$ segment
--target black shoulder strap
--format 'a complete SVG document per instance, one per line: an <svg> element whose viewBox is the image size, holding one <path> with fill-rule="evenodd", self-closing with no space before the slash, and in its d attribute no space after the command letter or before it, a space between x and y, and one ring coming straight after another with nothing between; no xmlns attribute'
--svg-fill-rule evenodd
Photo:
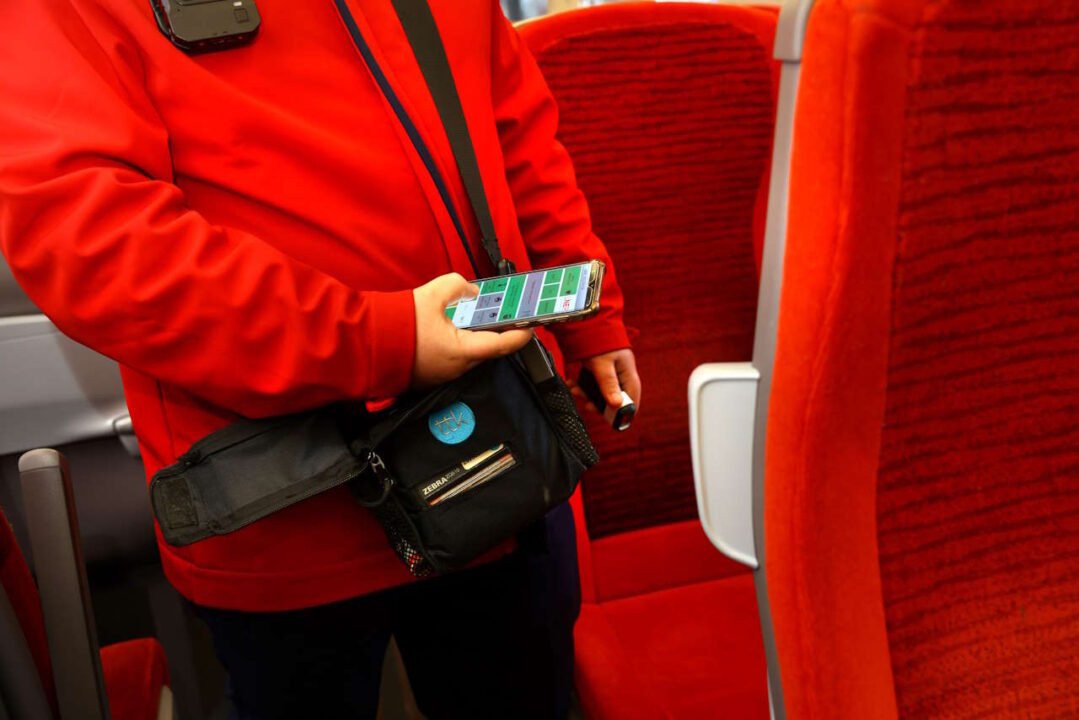
<svg viewBox="0 0 1079 720"><path fill-rule="evenodd" d="M441 38L427 0L391 0L433 98L448 138L461 176L481 232L483 246L500 275L514 272L512 264L503 258L499 246L473 145L467 126L461 103Z"/></svg>

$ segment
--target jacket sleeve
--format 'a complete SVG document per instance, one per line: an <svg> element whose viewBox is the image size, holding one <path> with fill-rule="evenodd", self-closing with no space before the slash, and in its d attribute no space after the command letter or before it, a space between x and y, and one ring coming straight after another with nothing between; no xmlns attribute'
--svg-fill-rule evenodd
<svg viewBox="0 0 1079 720"><path fill-rule="evenodd" d="M601 308L596 316L586 321L552 326L568 359L577 360L630 345L622 320L623 300L608 251L593 232L587 202L578 187L569 154L556 138L558 115L555 102L535 61L499 8L494 2L493 74L492 85L496 122L505 160L507 177L517 211L519 224L531 259L536 267L548 267L595 259L603 261L607 269L601 293Z"/></svg>
<svg viewBox="0 0 1079 720"><path fill-rule="evenodd" d="M276 250L270 242L237 229L213 224L185 205L183 192L173 183L168 134L144 90L139 57L121 28L112 27L98 7L91 22L66 0L10 0L0 4L0 23L5 35L0 50L0 246L22 288L65 334L137 371L188 390L221 407L249 417L282 414L341 400L396 395L408 386L415 344L412 292L361 292Z"/></svg>

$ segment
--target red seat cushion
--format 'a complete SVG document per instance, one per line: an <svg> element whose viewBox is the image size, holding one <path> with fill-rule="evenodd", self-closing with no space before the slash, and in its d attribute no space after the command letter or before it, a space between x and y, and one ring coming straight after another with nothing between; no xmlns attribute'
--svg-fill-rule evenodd
<svg viewBox="0 0 1079 720"><path fill-rule="evenodd" d="M669 589L746 573L746 567L719 553L708 539L697 519L621 533L592 541L589 546L595 596L587 599L602 602Z"/></svg>
<svg viewBox="0 0 1079 720"><path fill-rule="evenodd" d="M157 717L162 688L168 684L168 671L165 655L159 642L154 639L137 639L105 646L101 651L101 661L111 713L113 720L153 720Z"/></svg>
<svg viewBox="0 0 1079 720"><path fill-rule="evenodd" d="M763 653L752 577L744 574L596 604L585 604L577 626L578 688L585 715L593 720L617 720L726 717L742 720L767 719L769 715Z"/></svg>

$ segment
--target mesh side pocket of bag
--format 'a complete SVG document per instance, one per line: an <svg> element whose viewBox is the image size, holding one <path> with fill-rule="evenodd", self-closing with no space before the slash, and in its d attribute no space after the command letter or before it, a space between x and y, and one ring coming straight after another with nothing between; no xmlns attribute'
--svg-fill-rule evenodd
<svg viewBox="0 0 1079 720"><path fill-rule="evenodd" d="M571 450L586 468L594 466L600 459L597 451L592 443L584 423L578 412L572 396L566 385L558 379L547 383L541 390L541 398L563 438Z"/></svg>
<svg viewBox="0 0 1079 720"><path fill-rule="evenodd" d="M376 506L371 508L379 522L383 527L391 546L414 576L421 578L431 575L435 570L422 554L419 549L420 545L415 530L405 515L404 511L392 500L387 500Z"/></svg>

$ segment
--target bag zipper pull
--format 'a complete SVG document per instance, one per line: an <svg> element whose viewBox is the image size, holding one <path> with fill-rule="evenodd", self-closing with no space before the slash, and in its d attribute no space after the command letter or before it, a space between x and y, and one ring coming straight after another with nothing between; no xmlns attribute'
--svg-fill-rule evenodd
<svg viewBox="0 0 1079 720"><path fill-rule="evenodd" d="M369 457L369 464L376 477L384 483L392 485L393 481L384 462L378 454L372 451Z"/></svg>
<svg viewBox="0 0 1079 720"><path fill-rule="evenodd" d="M376 507L382 504L387 498L394 484L393 478L389 472L382 458L373 451L369 451L368 456L368 465L374 475L379 481L381 485L381 490L378 498L370 501L364 499L357 495L357 499L361 505L368 507Z"/></svg>

